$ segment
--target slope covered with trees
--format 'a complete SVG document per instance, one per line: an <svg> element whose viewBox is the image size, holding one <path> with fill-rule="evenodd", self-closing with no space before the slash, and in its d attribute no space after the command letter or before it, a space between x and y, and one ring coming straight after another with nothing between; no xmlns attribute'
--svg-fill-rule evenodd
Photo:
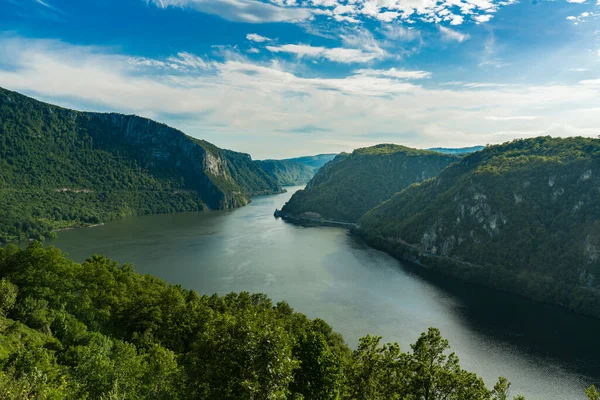
<svg viewBox="0 0 600 400"><path fill-rule="evenodd" d="M335 158L336 154L319 154L321 155L299 157L290 159L274 160L271 159L267 160L257 161L262 168L279 182L283 186L289 186L304 185L308 183L322 166Z"/></svg>
<svg viewBox="0 0 600 400"><path fill-rule="evenodd" d="M281 192L281 186L246 154L221 149L205 141L195 139L163 124L135 116L79 112L43 103L11 91L0 88L0 241L51 236L54 229L96 223L129 215L238 207L247 204L251 195Z"/></svg>
<svg viewBox="0 0 600 400"><path fill-rule="evenodd" d="M288 161L298 163L306 165L312 168L317 171L327 163L335 158L337 154L333 153L328 154L322 154L311 156L306 156L288 159L284 161Z"/></svg>
<svg viewBox="0 0 600 400"><path fill-rule="evenodd" d="M311 166L288 160L262 160L257 162L261 168L278 181L281 186L290 186L303 185L309 182L311 178L315 175L315 171Z"/></svg>
<svg viewBox="0 0 600 400"><path fill-rule="evenodd" d="M559 304L580 312L600 317L600 196L600 140L585 138L559 138L541 137L488 147L447 168L435 179L412 185L368 213L360 221L361 233L372 244L405 258L418 261L460 278L519 293L531 298Z"/></svg>
<svg viewBox="0 0 600 400"><path fill-rule="evenodd" d="M0 250L0 399L211 399L230 400L271 399L423 400L506 400L510 384L502 377L491 391L477 375L461 369L457 356L448 352L448 344L437 329L429 328L406 353L396 344L382 344L379 337L368 336L361 339L356 350L351 351L323 320L312 320L294 311L284 302L273 304L263 295L240 294L202 296L151 276L137 274L131 265L120 265L101 256L94 256L81 264L71 262L58 250L35 243L25 250L12 245Z"/></svg>
<svg viewBox="0 0 600 400"><path fill-rule="evenodd" d="M413 149L398 145L385 144L356 150L351 154L343 153L320 169L304 190L296 192L282 210L287 215L316 218L346 222L355 222L365 213L412 183L422 181L435 176L450 163L460 160L458 156L441 154L430 151Z"/></svg>
<svg viewBox="0 0 600 400"><path fill-rule="evenodd" d="M441 147L431 148L429 150L441 153L448 154L462 154L460 155L468 154L479 151L485 148L485 146L471 146L473 147L455 148L445 148Z"/></svg>

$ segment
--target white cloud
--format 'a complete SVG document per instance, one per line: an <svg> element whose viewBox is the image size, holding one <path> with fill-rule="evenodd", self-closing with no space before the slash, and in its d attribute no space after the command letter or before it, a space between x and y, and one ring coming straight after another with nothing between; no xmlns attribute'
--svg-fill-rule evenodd
<svg viewBox="0 0 600 400"><path fill-rule="evenodd" d="M285 53L294 54L299 57L320 58L326 59L330 61L342 63L363 63L371 61L378 58L381 58L382 54L375 52L366 52L360 49L346 48L339 47L337 48L327 48L323 47L298 44L284 44L286 45L272 46L266 46L266 49L274 53Z"/></svg>
<svg viewBox="0 0 600 400"><path fill-rule="evenodd" d="M246 38L251 41L259 43L268 42L266 41L271 41L272 39L260 35L255 33L251 33L246 35Z"/></svg>
<svg viewBox="0 0 600 400"><path fill-rule="evenodd" d="M582 4L586 2L586 0L565 0L569 3L573 3Z"/></svg>
<svg viewBox="0 0 600 400"><path fill-rule="evenodd" d="M485 14L483 15L479 15L473 16L473 19L477 21L479 23L484 23L490 21L493 17L493 15L489 14Z"/></svg>
<svg viewBox="0 0 600 400"><path fill-rule="evenodd" d="M535 116L489 116L485 117L485 119L493 121L526 121L535 120L539 117Z"/></svg>
<svg viewBox="0 0 600 400"><path fill-rule="evenodd" d="M446 40L456 41L460 43L464 41L469 39L471 37L467 34L464 34L446 27L440 25L439 28L443 38Z"/></svg>
<svg viewBox="0 0 600 400"><path fill-rule="evenodd" d="M483 68L489 67L498 68L502 68L512 65L509 63L504 62L500 59L498 58L494 58L492 59L487 59L479 63L479 66Z"/></svg>
<svg viewBox="0 0 600 400"><path fill-rule="evenodd" d="M299 152L314 152L322 150L349 150L365 142L364 132L412 132L402 144L420 147L472 145L479 143L498 143L518 137L546 134L569 136L580 135L596 136L600 120L600 113L580 111L600 108L600 78L571 85L508 85L504 83L459 83L443 86L431 83L425 87L407 81L427 77L427 71L359 69L344 77L300 77L278 64L260 65L243 59L215 61L184 53L156 60L131 58L105 49L70 45L58 42L0 37L0 51L4 61L0 69L0 86L34 95L44 100L73 107L134 113L172 124L191 135L204 138L218 145L252 153L256 157L277 155L283 148ZM304 126L315 126L324 129L313 141L289 132ZM169 120L169 114L188 115L190 121ZM347 147L328 147L316 142L345 143ZM502 121L513 121L508 131ZM530 115L522 115L522 110L529 110Z"/></svg>
<svg viewBox="0 0 600 400"><path fill-rule="evenodd" d="M171 6L180 7L188 7L198 11L217 15L229 20L255 23L262 22L292 22L305 21L317 16L325 16L342 23L356 24L365 19L377 20L385 24L390 24L398 20L402 20L408 23L413 23L417 20L428 23L448 22L452 25L459 25L469 20L478 24L488 22L500 8L516 3L516 0L357 0L270 0L270 3L262 0L144 0L164 9ZM580 3L586 0L566 0Z"/></svg>
<svg viewBox="0 0 600 400"><path fill-rule="evenodd" d="M254 23L277 22L293 22L304 21L311 18L312 15L310 11L304 8L280 6L255 0L145 0L148 2L160 8L177 7L188 7L204 13L217 15L227 20L239 22Z"/></svg>
<svg viewBox="0 0 600 400"><path fill-rule="evenodd" d="M430 72L417 70L399 70L392 68L387 70L379 69L361 69L353 71L355 74L367 76L374 76L395 78L402 79L419 79L430 78L432 74Z"/></svg>
<svg viewBox="0 0 600 400"><path fill-rule="evenodd" d="M586 72L591 70L587 68L586 68L571 68L567 70L570 72Z"/></svg>
<svg viewBox="0 0 600 400"><path fill-rule="evenodd" d="M578 83L582 85L600 86L600 79L594 79L592 80L583 80Z"/></svg>
<svg viewBox="0 0 600 400"><path fill-rule="evenodd" d="M463 23L464 21L464 20L463 16L457 15L452 15L451 17L450 24L453 25L459 25Z"/></svg>

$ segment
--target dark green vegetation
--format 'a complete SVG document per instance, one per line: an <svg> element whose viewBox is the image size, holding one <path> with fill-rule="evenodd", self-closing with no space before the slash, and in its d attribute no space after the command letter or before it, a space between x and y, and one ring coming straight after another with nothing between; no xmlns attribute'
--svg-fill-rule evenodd
<svg viewBox="0 0 600 400"><path fill-rule="evenodd" d="M205 141L194 139L163 124L135 116L78 112L46 104L16 93L0 88L0 242L30 238L41 239L52 235L55 229L83 225L89 225L130 215L230 208L247 204L251 195L281 192L281 186L246 154L221 149Z"/></svg>
<svg viewBox="0 0 600 400"><path fill-rule="evenodd" d="M463 155L468 154L479 151L485 148L485 146L472 146L474 147L456 148L440 148L442 147L428 149L430 150L441 153L448 154L452 154Z"/></svg>
<svg viewBox="0 0 600 400"><path fill-rule="evenodd" d="M303 185L309 182L316 172L312 167L299 163L287 160L265 160L261 161L257 161L261 168L278 181L281 186L292 186Z"/></svg>
<svg viewBox="0 0 600 400"><path fill-rule="evenodd" d="M298 191L282 209L284 213L297 216L346 222L355 222L365 213L383 201L389 199L392 195L413 183L425 180L437 175L441 170L451 163L457 161L459 157L452 155L445 155L430 151L413 149L402 146L385 144L356 150L351 154L342 153L320 170L303 191Z"/></svg>
<svg viewBox="0 0 600 400"><path fill-rule="evenodd" d="M361 234L373 245L405 259L413 260L462 279L517 293L536 300L558 304L581 313L600 318L600 140L584 138L557 138L541 137L493 146L467 156L460 162L449 166L435 179L412 185L368 213L360 220Z"/></svg>
<svg viewBox="0 0 600 400"><path fill-rule="evenodd" d="M327 163L335 158L337 154L318 154L320 155L298 157L285 160L288 161L303 164L308 166L312 168L317 171Z"/></svg>
<svg viewBox="0 0 600 400"><path fill-rule="evenodd" d="M448 344L433 327L421 336L408 352L401 352L397 344L380 344L380 338L369 336L361 339L356 350L350 351L339 336L322 319L310 320L283 302L275 305L263 295L238 294L203 296L148 275L138 275L129 264L121 265L101 256L95 256L80 264L69 261L59 250L34 243L26 251L12 245L0 250L0 399L295 399L434 400L507 399L508 382L501 377L493 390L488 390L477 376L460 368L457 356L448 353Z"/></svg>
<svg viewBox="0 0 600 400"><path fill-rule="evenodd" d="M319 169L328 162L334 159L337 154L320 154L322 155L308 156L290 159L276 160L269 160L257 161L262 168L273 177L283 186L292 186L303 185L309 182Z"/></svg>

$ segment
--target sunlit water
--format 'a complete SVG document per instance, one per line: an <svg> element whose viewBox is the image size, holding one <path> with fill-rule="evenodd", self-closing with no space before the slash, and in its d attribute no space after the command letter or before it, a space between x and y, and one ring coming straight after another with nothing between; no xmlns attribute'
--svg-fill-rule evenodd
<svg viewBox="0 0 600 400"><path fill-rule="evenodd" d="M381 335L387 341L397 341L406 350L429 325L439 327L461 360L462 366L479 374L490 387L499 375L507 376L513 383L513 394L523 393L529 399L585 399L584 387L600 381L600 348L598 344L599 321L569 314L555 307L539 305L513 296L463 284L405 266L386 254L368 247L342 229L321 227L303 228L273 218L273 211L283 205L297 188L290 188L286 194L255 198L251 205L232 211L162 215L130 218L94 228L61 232L59 238L49 243L62 249L78 262L95 253L103 254L122 262L133 262L139 272L156 275L172 283L207 294L245 291L267 293L274 301L285 300L297 310L310 316L324 319L343 335L350 346L355 346L359 337L369 333Z"/></svg>

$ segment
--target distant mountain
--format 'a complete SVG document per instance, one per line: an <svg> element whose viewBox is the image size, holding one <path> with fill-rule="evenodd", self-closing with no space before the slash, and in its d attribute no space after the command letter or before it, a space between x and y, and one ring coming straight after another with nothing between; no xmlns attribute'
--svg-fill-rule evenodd
<svg viewBox="0 0 600 400"><path fill-rule="evenodd" d="M260 167L278 181L281 186L290 186L303 185L309 182L315 173L315 169L307 165L287 160L265 160L261 161L256 161Z"/></svg>
<svg viewBox="0 0 600 400"><path fill-rule="evenodd" d="M285 160L288 161L303 164L313 168L315 172L319 169L324 165L335 158L337 154L319 154L319 155L299 157Z"/></svg>
<svg viewBox="0 0 600 400"><path fill-rule="evenodd" d="M531 298L559 304L583 313L600 317L600 140L583 138L562 139L542 137L487 147L483 150L466 156L459 162L448 167L435 179L410 186L360 218L360 231L369 243L400 257L413 260L459 278L518 293Z"/></svg>
<svg viewBox="0 0 600 400"><path fill-rule="evenodd" d="M177 130L151 120L135 116L81 112L66 109L40 102L17 93L0 88L0 241L51 236L54 229L96 223L130 215L239 207L248 203L252 195L281 192L281 185L246 154L221 149L205 141L192 138Z"/></svg>
<svg viewBox="0 0 600 400"><path fill-rule="evenodd" d="M359 149L350 154L343 153L320 169L304 190L296 192L281 211L289 215L347 222L355 222L365 213L412 183L423 181L435 176L449 164L460 159L458 156L441 154L430 151L413 149L397 145L383 144L372 147Z"/></svg>
<svg viewBox="0 0 600 400"><path fill-rule="evenodd" d="M262 168L273 177L283 186L294 186L307 184L321 167L335 158L336 154L320 154L322 155L309 156L279 160L269 160L257 161Z"/></svg>
<svg viewBox="0 0 600 400"><path fill-rule="evenodd" d="M456 148L441 148L443 147L433 148L429 149L429 150L441 153L448 154L454 154L463 155L479 151L485 148L485 146L472 146L474 147Z"/></svg>

